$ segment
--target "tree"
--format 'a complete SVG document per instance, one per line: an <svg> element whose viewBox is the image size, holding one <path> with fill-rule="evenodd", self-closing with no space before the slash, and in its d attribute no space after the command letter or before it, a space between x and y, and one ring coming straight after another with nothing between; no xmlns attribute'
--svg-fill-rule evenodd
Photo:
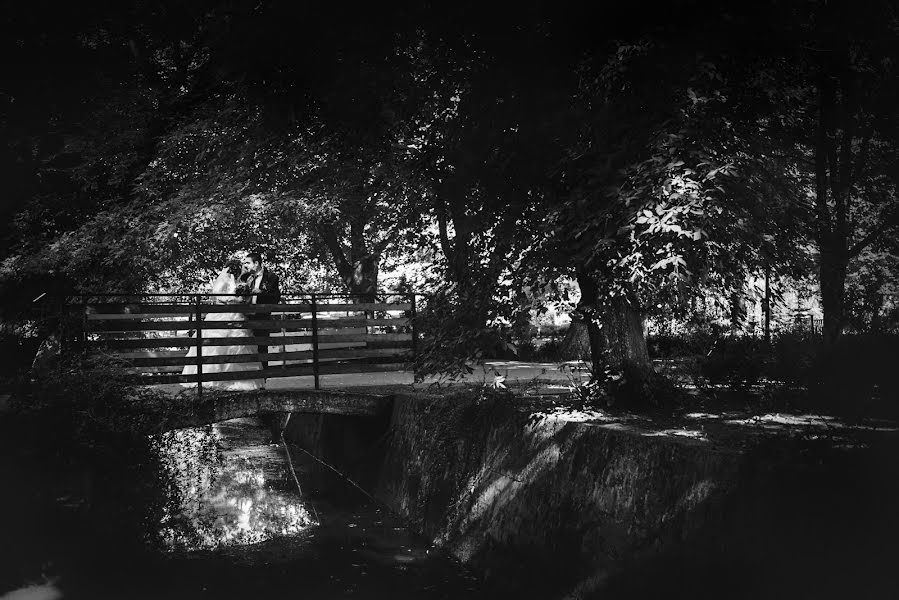
<svg viewBox="0 0 899 600"><path fill-rule="evenodd" d="M576 78L565 29L554 31L532 15L516 13L504 22L492 22L487 26L455 21L422 32L412 54L413 80L423 100L404 137L405 159L428 188L420 208L433 222L435 245L440 252L434 275L435 285L442 292L431 301L450 303L439 308L439 323L448 330L433 338L442 340L437 352L453 346L463 352L505 352L502 341L485 334L485 328L506 324L525 312L512 278L520 252L531 244L542 215L535 199L545 192L548 172L576 130L573 124L577 117L568 100Z"/></svg>
<svg viewBox="0 0 899 600"><path fill-rule="evenodd" d="M377 287L378 262L383 252L399 252L415 231L408 219L392 219L410 188L395 168L390 149L395 98L394 64L381 64L380 59L394 55L388 30L364 31L365 14L355 24L325 11L319 14L320 37L310 36L307 47L319 56L295 60L296 53L282 53L285 36L272 35L294 21L290 6L276 2L259 5L240 2L210 10L184 8L175 4L141 5L114 14L108 21L88 22L79 33L82 44L125 50L124 68L111 73L99 88L91 110L79 129L70 130L62 154L70 164L67 171L78 192L91 195L93 203L79 221L63 226L29 261L35 268L63 270L84 287L100 283L136 290L150 280L167 280L176 287L195 285L230 252L214 246L257 247L277 261L291 254L295 266L301 255L283 250L300 245L304 260L329 256L348 292L371 295ZM48 211L33 201L22 222L36 222ZM267 29L263 44L250 39Z"/></svg>
<svg viewBox="0 0 899 600"><path fill-rule="evenodd" d="M592 64L584 63L581 94L590 109L582 142L557 169L556 203L551 203L546 232L530 263L552 267L536 273L540 282L568 273L576 277L583 293L577 311L587 332L595 369L630 372L635 379L645 378L651 371L642 327L643 316L656 307L677 307L696 290L714 287L726 294L740 289L746 276L776 264L786 273L801 266L809 205L802 198L795 153L771 137L768 115L760 110L759 90L749 84L757 60L733 51L727 40L747 26L740 14L726 19L692 23L674 36L654 33L619 42ZM719 35L691 36L692 27L703 27Z"/></svg>
<svg viewBox="0 0 899 600"><path fill-rule="evenodd" d="M895 173L899 167L896 156L897 128L895 108L899 95L896 72L897 16L885 3L873 3L861 9L843 2L831 2L819 7L812 62L815 66L816 124L813 144L816 218L825 339L832 342L840 336L846 323L845 291L848 263L874 242L899 225L899 203Z"/></svg>

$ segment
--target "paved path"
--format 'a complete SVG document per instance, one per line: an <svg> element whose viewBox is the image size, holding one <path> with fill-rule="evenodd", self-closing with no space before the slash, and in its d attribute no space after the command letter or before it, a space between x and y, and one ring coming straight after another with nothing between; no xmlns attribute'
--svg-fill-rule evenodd
<svg viewBox="0 0 899 600"><path fill-rule="evenodd" d="M497 384L518 386L533 383L543 388L557 389L568 388L576 384L586 382L588 378L587 372L578 368L578 363L546 363L503 360L487 360L473 366L473 372L453 381L442 381L435 377L430 377L416 384L411 371L325 375L320 376L320 389L336 389L390 386L409 386L416 389L429 387L436 383L447 384ZM272 378L266 381L266 389L273 390L314 389L313 376ZM154 386L161 391L176 393L185 389L176 384Z"/></svg>

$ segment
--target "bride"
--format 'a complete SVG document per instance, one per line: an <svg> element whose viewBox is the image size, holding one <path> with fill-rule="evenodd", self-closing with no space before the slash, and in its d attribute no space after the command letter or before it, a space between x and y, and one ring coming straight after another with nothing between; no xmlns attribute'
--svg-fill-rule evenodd
<svg viewBox="0 0 899 600"><path fill-rule="evenodd" d="M203 339L220 338L235 338L235 345L203 346L202 356L257 354L257 345L239 345L240 339L252 337L252 331L248 329L209 329L205 324L216 321L245 321L246 315L235 312L207 313L202 332ZM227 294L231 296L213 296L213 301L217 304L234 304L246 302L246 298L235 294L242 269L239 260L230 260L212 284L211 294ZM248 372L259 371L262 367L260 361L248 362L203 364L203 374L230 372ZM251 390L263 388L263 378L243 380L204 382L204 386L228 390ZM188 364L182 371L182 375L197 375L197 365ZM197 357L197 346L189 348L186 357ZM195 387L197 383L181 383L186 387Z"/></svg>

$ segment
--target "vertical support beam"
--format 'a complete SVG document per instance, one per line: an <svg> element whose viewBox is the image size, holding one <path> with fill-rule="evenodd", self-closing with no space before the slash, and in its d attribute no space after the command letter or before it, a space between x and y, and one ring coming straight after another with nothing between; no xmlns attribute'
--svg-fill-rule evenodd
<svg viewBox="0 0 899 600"><path fill-rule="evenodd" d="M203 378L202 349L203 348L201 301L201 297L198 293L195 297L195 311L196 329L197 333L196 338L197 350L196 354L197 362L197 382L198 398L202 398L202 382Z"/></svg>
<svg viewBox="0 0 899 600"><path fill-rule="evenodd" d="M317 320L317 300L316 295L314 292L311 297L312 327L312 340L313 362L314 388L316 390L320 389L319 356L318 327Z"/></svg>
<svg viewBox="0 0 899 600"><path fill-rule="evenodd" d="M765 270L765 281L764 304L764 316L765 320L764 325L764 338L766 343L770 343L770 325L771 305L770 282L770 265L766 265Z"/></svg>
<svg viewBox="0 0 899 600"><path fill-rule="evenodd" d="M281 324L280 332L282 339L280 350L282 354L282 358L281 362L282 370L287 369L287 361L283 356L286 352L286 344L284 341L284 337L287 333L283 323L285 319L285 313L281 312L280 314L279 312Z"/></svg>
<svg viewBox="0 0 899 600"><path fill-rule="evenodd" d="M417 312L416 293L412 291L411 296L411 318L410 316L412 331L412 353L413 375L414 379L416 374L415 369L418 346L418 331L416 321Z"/></svg>

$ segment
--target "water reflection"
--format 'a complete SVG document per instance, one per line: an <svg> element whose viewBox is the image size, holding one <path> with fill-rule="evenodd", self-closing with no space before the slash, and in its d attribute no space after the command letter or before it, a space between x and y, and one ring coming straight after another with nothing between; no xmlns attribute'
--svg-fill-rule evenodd
<svg viewBox="0 0 899 600"><path fill-rule="evenodd" d="M280 447L264 444L248 445L246 440L229 435L234 425L219 424L205 427L177 430L150 437L150 445L160 468L161 515L151 535L154 544L171 551L204 550L263 542L278 536L294 536L315 523L292 482Z"/></svg>

